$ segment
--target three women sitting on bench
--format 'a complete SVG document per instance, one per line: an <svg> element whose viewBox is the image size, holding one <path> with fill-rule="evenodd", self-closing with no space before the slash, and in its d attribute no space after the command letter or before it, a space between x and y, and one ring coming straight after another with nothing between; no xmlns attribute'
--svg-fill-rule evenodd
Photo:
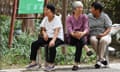
<svg viewBox="0 0 120 72"><path fill-rule="evenodd" d="M70 44L75 46L76 49L75 54L74 64L72 68L72 70L78 70L79 67L78 67L82 53L82 49L83 47L87 47L86 44L86 39L85 39L89 32L90 36L91 34L90 39L91 43L96 52L97 58L97 62L95 66L97 68L101 67L100 66L99 63L101 63L105 65L107 65L107 62L103 56L104 56L106 46L111 42L111 38L108 34L110 30L110 28L112 24L111 20L109 18L106 14L102 12L103 7L102 6L100 3L94 2L91 7L91 12L88 16L84 14L83 13L83 5L81 1L76 1L72 3L73 13L72 15L68 17L66 23L68 34L70 40ZM49 71L54 70L54 64L56 53L56 47L60 45L60 44L64 44L64 37L63 28L61 20L58 16L55 15L55 8L53 5L49 4L48 4L45 6L46 10L46 15L42 21L41 26L40 24L41 30L41 36L37 39L39 40L34 41L31 45L31 51L30 60L32 61L27 67L28 69L38 65L36 62L36 57L38 49L41 45L46 44L45 50L46 54L45 55L46 61L48 64L45 68L45 70ZM89 54L91 55L92 53L88 48L88 56ZM88 24L89 21L89 26ZM89 31L90 29L90 33Z"/></svg>

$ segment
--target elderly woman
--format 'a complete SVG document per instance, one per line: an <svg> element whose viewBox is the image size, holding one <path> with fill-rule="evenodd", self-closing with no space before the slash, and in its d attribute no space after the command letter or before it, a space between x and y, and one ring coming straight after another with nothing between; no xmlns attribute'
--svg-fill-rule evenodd
<svg viewBox="0 0 120 72"><path fill-rule="evenodd" d="M78 70L79 66L78 68L78 64L79 64L82 52L82 49L85 44L85 39L84 38L85 36L88 32L88 27L89 29L88 24L88 17L84 14L82 13L83 9L83 5L81 1L75 1L75 3L74 1L72 5L73 7L73 14L72 15L68 17L66 22L67 26L68 34L70 38L70 42L73 46L74 44L76 48L75 57L74 62L75 60L75 62L73 66L72 70Z"/></svg>
<svg viewBox="0 0 120 72"><path fill-rule="evenodd" d="M101 66L101 64L106 65L108 64L107 60L104 58L105 50L107 49L105 49L111 42L111 35L110 37L109 33L111 29L112 22L108 16L108 15L103 12L102 9L103 11L103 6L99 3L98 2L94 2L91 6L91 13L88 15L89 19L90 33L90 37L91 35L90 40L90 41L93 47L96 52L97 57L97 61L96 61L97 63L95 65L96 68L100 68Z"/></svg>

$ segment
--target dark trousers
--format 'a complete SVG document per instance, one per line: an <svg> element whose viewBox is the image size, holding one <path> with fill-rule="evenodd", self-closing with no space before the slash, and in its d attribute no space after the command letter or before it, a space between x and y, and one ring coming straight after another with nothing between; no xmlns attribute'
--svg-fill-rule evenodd
<svg viewBox="0 0 120 72"><path fill-rule="evenodd" d="M31 49L30 60L36 60L37 52L40 46L44 45L48 45L45 47L45 57L47 62L52 63L54 62L56 54L56 47L59 46L59 45L65 43L63 41L58 38L57 38L55 42L55 46L54 46L50 48L48 47L49 43L52 39L53 38L49 38L48 41L46 41L41 37L39 38L37 39L39 40L34 41L31 45Z"/></svg>
<svg viewBox="0 0 120 72"><path fill-rule="evenodd" d="M71 44L75 46L76 48L75 54L75 58L74 61L78 63L80 62L81 57L82 53L82 49L85 44L85 40L84 37L80 39L81 40L71 37L71 41L70 39Z"/></svg>

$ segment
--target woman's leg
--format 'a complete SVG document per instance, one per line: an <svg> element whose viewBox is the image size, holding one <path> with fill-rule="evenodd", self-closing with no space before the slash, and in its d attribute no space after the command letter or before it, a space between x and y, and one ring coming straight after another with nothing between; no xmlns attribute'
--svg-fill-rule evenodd
<svg viewBox="0 0 120 72"><path fill-rule="evenodd" d="M54 70L54 63L56 55L56 47L61 44L63 44L63 41L59 39L57 39L55 43L55 46L53 47L47 47L48 52L47 50L48 54L48 56L47 60L46 60L48 64L45 69L45 70L49 71Z"/></svg>
<svg viewBox="0 0 120 72"><path fill-rule="evenodd" d="M42 38L37 39L39 40L34 41L31 45L31 49L30 60L32 61L31 64L35 64L36 63L36 59L38 48L42 45L48 43Z"/></svg>
<svg viewBox="0 0 120 72"><path fill-rule="evenodd" d="M90 42L92 46L96 53L97 59L98 60L99 60L99 56L98 43L99 42L98 39L97 40L96 36L91 36L90 38Z"/></svg>
<svg viewBox="0 0 120 72"><path fill-rule="evenodd" d="M74 61L75 61L74 65L72 69L73 70L78 70L78 65L80 62L81 57L82 53L82 49L85 44L84 38L81 38L80 40L73 38L72 41L74 41L74 45L76 46L75 57Z"/></svg>
<svg viewBox="0 0 120 72"><path fill-rule="evenodd" d="M109 35L107 35L103 37L100 39L99 47L99 51L100 55L99 55L101 60L104 60L104 58L105 60L104 55L106 51L107 46L111 43L111 36Z"/></svg>
<svg viewBox="0 0 120 72"><path fill-rule="evenodd" d="M91 56L93 53L91 49L90 49L85 43L84 48L86 52L87 56Z"/></svg>
<svg viewBox="0 0 120 72"><path fill-rule="evenodd" d="M49 52L48 55L49 53L49 58L48 62L50 63L54 63L56 55L56 47L60 45L61 44L63 44L63 41L59 39L58 38L55 42L55 46L53 47L48 48Z"/></svg>

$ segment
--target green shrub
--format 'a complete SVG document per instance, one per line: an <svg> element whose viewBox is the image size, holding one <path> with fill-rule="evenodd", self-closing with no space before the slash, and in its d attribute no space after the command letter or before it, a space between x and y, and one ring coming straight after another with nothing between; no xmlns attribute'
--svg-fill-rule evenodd
<svg viewBox="0 0 120 72"><path fill-rule="evenodd" d="M10 17L2 15L0 17L0 52L2 56L1 61L2 59L2 63L9 64L19 64L24 63L22 64L26 63L25 64L29 62L30 47L31 42L35 40L37 36L31 36L26 33L22 33L21 35L15 35L14 33L13 43L11 48L8 48L8 39L10 28ZM19 28L20 30L21 24L20 25L21 21L19 20L18 19L15 23L15 29Z"/></svg>

